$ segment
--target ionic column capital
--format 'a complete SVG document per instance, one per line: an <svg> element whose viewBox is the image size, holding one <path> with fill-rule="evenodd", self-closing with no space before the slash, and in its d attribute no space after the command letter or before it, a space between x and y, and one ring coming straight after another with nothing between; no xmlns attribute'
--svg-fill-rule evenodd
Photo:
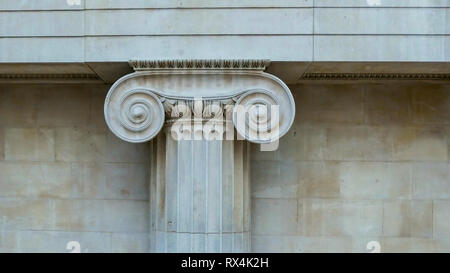
<svg viewBox="0 0 450 273"><path fill-rule="evenodd" d="M289 88L279 79L272 75L262 72L269 62L265 60L178 60L174 61L130 61L136 72L120 78L109 90L104 107L106 121L111 131L120 138L128 142L137 143L149 141L159 133L165 123L172 123L180 119L205 122L218 122L222 120L232 122L239 135L252 142L259 143L265 143L274 141L285 134L289 129L293 122L295 114L295 104Z"/></svg>

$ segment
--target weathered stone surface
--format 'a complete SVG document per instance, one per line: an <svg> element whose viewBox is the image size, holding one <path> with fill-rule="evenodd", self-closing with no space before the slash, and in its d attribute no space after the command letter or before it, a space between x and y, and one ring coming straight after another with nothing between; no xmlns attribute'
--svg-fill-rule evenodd
<svg viewBox="0 0 450 273"><path fill-rule="evenodd" d="M111 236L111 249L113 253L144 253L149 251L149 235L146 233L130 233L132 234L124 233L113 233Z"/></svg>
<svg viewBox="0 0 450 273"><path fill-rule="evenodd" d="M72 163L72 185L73 197L78 198L103 199L117 199L140 200L148 200L148 169L147 165L139 164L127 164L110 163L106 164L92 163Z"/></svg>
<svg viewBox="0 0 450 273"><path fill-rule="evenodd" d="M340 126L327 129L327 148L326 152L328 160L362 161L388 161L392 159L392 141L390 133L390 130L382 127L352 126Z"/></svg>
<svg viewBox="0 0 450 273"><path fill-rule="evenodd" d="M2 197L0 200L0 216L1 214L0 223L1 230L17 231L18 230L53 230L53 209L51 200L39 199L8 198L7 198Z"/></svg>
<svg viewBox="0 0 450 273"><path fill-rule="evenodd" d="M283 163L276 161L256 161L251 163L251 169L260 171L255 172L251 172L252 193L252 197L257 198L296 198L298 188L299 184L298 183L297 164L292 162ZM277 183L273 183L273 181L277 181Z"/></svg>
<svg viewBox="0 0 450 273"><path fill-rule="evenodd" d="M103 161L105 158L107 148L106 143L106 130L104 129L89 128L83 127L74 127L64 128L65 127L56 129L56 139L55 143L56 149L56 161L75 162L90 162Z"/></svg>
<svg viewBox="0 0 450 273"><path fill-rule="evenodd" d="M119 232L141 233L148 232L148 203L144 201L120 200L84 200L78 199L76 200L54 200L54 221L56 230L67 231L86 231ZM80 211L85 212L80 214Z"/></svg>
<svg viewBox="0 0 450 273"><path fill-rule="evenodd" d="M450 183L447 182L450 181L450 165L447 163L415 163L412 169L412 173L414 188L413 197L420 199L450 199Z"/></svg>
<svg viewBox="0 0 450 273"><path fill-rule="evenodd" d="M448 34L448 29L446 28L450 23L448 17L446 16L447 10L442 8L416 8L359 8L355 9L343 8L321 8L315 10L314 19L314 33L319 34L371 34L375 35L380 34L405 34ZM395 21L388 18L397 18Z"/></svg>
<svg viewBox="0 0 450 273"><path fill-rule="evenodd" d="M329 123L360 124L363 122L363 114L362 101L363 90L360 85L297 85L293 90L295 100L297 104L297 110L296 123L299 124Z"/></svg>
<svg viewBox="0 0 450 273"><path fill-rule="evenodd" d="M1 87L0 98L0 125L15 127L32 126L36 125L36 97L37 91L35 86L5 85Z"/></svg>
<svg viewBox="0 0 450 273"><path fill-rule="evenodd" d="M412 112L412 92L407 88L400 88L387 84L373 84L365 87L364 99L365 103L365 121L367 124L380 126L399 125L405 126L405 125L413 123Z"/></svg>
<svg viewBox="0 0 450 273"><path fill-rule="evenodd" d="M317 199L303 200L304 218L303 225L304 235L309 236L319 236L323 235L328 236L380 236L382 233L382 201L356 201Z"/></svg>
<svg viewBox="0 0 450 273"><path fill-rule="evenodd" d="M429 124L433 125L440 124L450 124L450 99L449 95L450 89L449 85L440 85L436 86L434 85L430 86L424 85L411 86L413 97L413 104L414 110L413 115L415 123L424 124Z"/></svg>
<svg viewBox="0 0 450 273"><path fill-rule="evenodd" d="M16 234L18 243L19 251L23 253L69 253L73 251L80 251L75 253L107 253L111 252L111 233L95 232L69 232L47 231L21 231ZM77 249L71 246L70 242L78 242L80 247L81 248Z"/></svg>
<svg viewBox="0 0 450 273"><path fill-rule="evenodd" d="M434 201L433 205L433 212L434 226L435 238L439 238L437 239L443 238L447 238L447 240L450 233L450 203L447 199L446 201Z"/></svg>
<svg viewBox="0 0 450 273"><path fill-rule="evenodd" d="M86 126L89 120L90 100L91 93L87 86L79 85L65 85L63 87L56 85L54 86L50 86L46 88L40 88L39 99L37 103L37 124L41 126Z"/></svg>
<svg viewBox="0 0 450 273"><path fill-rule="evenodd" d="M423 201L415 200L413 201L388 201L384 202L383 217L383 235L391 237L420 237L433 238L433 203L430 201Z"/></svg>
<svg viewBox="0 0 450 273"><path fill-rule="evenodd" d="M55 161L55 133L53 129L10 128L5 131L5 160L17 160L40 161Z"/></svg>
<svg viewBox="0 0 450 273"><path fill-rule="evenodd" d="M351 199L387 199L410 198L412 190L411 175L411 170L410 165L402 163L361 162L348 162L339 165L339 172L336 179L340 180L340 192L342 198Z"/></svg>
<svg viewBox="0 0 450 273"><path fill-rule="evenodd" d="M299 182L297 196L301 198L339 198L341 194L341 181L339 164L335 162L300 162L298 166L298 174Z"/></svg>
<svg viewBox="0 0 450 273"><path fill-rule="evenodd" d="M393 137L393 159L399 161L448 161L447 138L445 132L439 128L434 129L411 127L399 127L391 130Z"/></svg>
<svg viewBox="0 0 450 273"><path fill-rule="evenodd" d="M253 9L231 9L224 8L220 9L166 9L100 10L91 10L85 12L86 24L85 34L90 36L121 35L211 35L232 34L237 35L248 34L264 34L268 35L273 34L312 34L313 30L312 23L312 19L313 13L312 9L297 8L283 9L272 8L268 9L261 9L258 13ZM133 19L133 24L126 23L131 16ZM165 20L170 20L170 24L160 24ZM260 20L263 16L264 20Z"/></svg>
<svg viewBox="0 0 450 273"><path fill-rule="evenodd" d="M254 198L252 206L253 217L252 220L252 231L254 235L294 235L297 231L297 199L266 199Z"/></svg>

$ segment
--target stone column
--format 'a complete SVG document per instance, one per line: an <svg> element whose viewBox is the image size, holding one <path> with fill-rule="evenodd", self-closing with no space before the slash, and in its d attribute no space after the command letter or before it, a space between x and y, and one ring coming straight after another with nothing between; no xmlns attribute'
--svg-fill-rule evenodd
<svg viewBox="0 0 450 273"><path fill-rule="evenodd" d="M120 79L111 87L105 102L105 117L110 130L123 140L136 143L152 140L150 175L150 247L152 252L251 252L251 206L249 172L249 141L270 146L288 131L293 121L295 108L291 93L285 84L277 78L263 72L268 61L241 60L237 61L135 61L131 62L136 72Z"/></svg>

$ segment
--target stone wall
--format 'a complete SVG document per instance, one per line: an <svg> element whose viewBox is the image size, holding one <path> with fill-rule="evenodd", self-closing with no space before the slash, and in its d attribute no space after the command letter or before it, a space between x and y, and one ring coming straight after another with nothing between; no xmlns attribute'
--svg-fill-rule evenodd
<svg viewBox="0 0 450 273"><path fill-rule="evenodd" d="M0 252L68 252L65 245L70 241L79 241L81 245L81 252L113 252L148 251L148 173L147 159L149 154L148 145L133 145L120 141L108 131L103 116L103 102L109 86L102 85L0 85Z"/></svg>
<svg viewBox="0 0 450 273"><path fill-rule="evenodd" d="M252 175L253 213L253 251L308 252L369 252L366 248L367 243L374 240L380 243L382 252L419 252L450 251L450 176L449 153L450 118L450 85L389 83L385 84L355 84L299 85L291 87L296 101L297 111L295 125L281 141L279 150L275 152L258 152L258 147L253 147Z"/></svg>
<svg viewBox="0 0 450 273"><path fill-rule="evenodd" d="M367 252L366 245L369 241L380 241L382 251L450 251L450 176L449 153L450 117L450 87L446 85L407 83L383 84L314 84L291 86L297 105L296 121L289 134L281 139L279 151L259 153L256 144L252 151L253 233L253 252L310 252L343 251ZM67 252L66 245L69 241L80 241L82 252L123 252L148 251L148 165L149 145L128 144L117 139L106 127L103 116L103 101L109 86L100 85L0 85L0 252Z"/></svg>

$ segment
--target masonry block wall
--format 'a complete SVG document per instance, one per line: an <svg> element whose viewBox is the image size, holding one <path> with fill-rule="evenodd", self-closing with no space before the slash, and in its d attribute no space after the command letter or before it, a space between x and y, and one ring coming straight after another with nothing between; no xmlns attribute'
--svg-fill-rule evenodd
<svg viewBox="0 0 450 273"><path fill-rule="evenodd" d="M279 151L273 152L258 152L257 146L253 147L252 175L251 179L253 199L253 250L259 252L269 251L292 252L369 252L366 248L367 242L375 240L380 242L382 252L419 252L450 251L450 176L449 153L450 118L450 86L413 83L374 84L323 84L290 86L295 98L297 110L295 124L287 135L281 139Z"/></svg>
<svg viewBox="0 0 450 273"><path fill-rule="evenodd" d="M121 141L111 134L107 128L103 116L103 103L109 86L97 85L0 85L0 252L68 252L65 247L69 241L80 241L82 252L139 252L148 250L148 168L149 144L133 145Z"/></svg>
<svg viewBox="0 0 450 273"><path fill-rule="evenodd" d="M253 202L252 245L254 252L368 252L365 247L369 241L380 241L382 252L417 251L450 251L450 167L449 162L450 116L450 85L391 82L385 83L306 84L291 86L297 108L295 124L287 135L282 138L277 152L260 152L255 144L252 151L251 181ZM148 252L149 209L148 204L148 144L128 144L114 137L106 127L103 116L103 103L109 85L0 85L0 252L68 252L65 245L70 241L80 241L82 252Z"/></svg>

